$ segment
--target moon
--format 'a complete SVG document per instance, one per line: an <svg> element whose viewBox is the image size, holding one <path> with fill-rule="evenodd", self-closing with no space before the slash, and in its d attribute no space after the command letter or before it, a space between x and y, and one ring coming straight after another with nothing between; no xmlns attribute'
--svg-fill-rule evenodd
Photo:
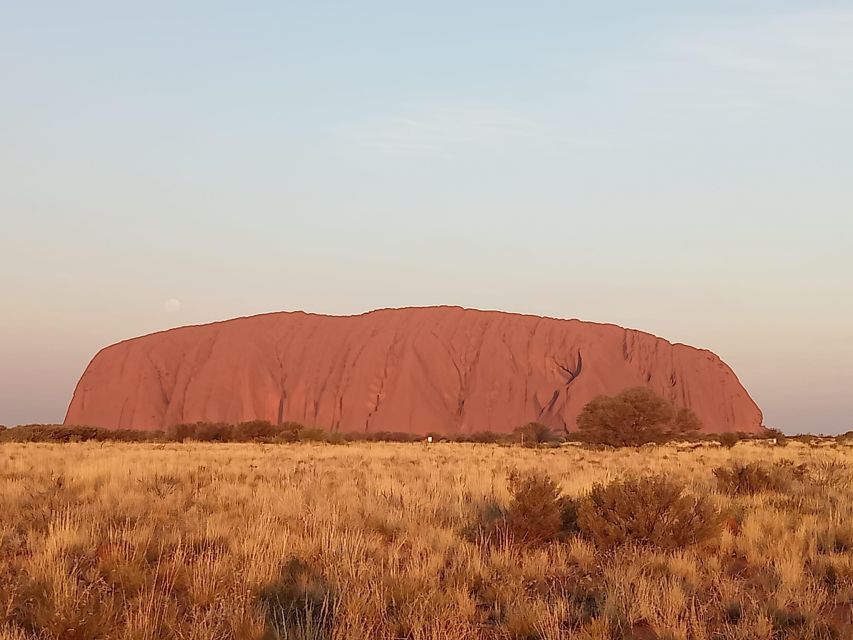
<svg viewBox="0 0 853 640"><path fill-rule="evenodd" d="M175 298L169 298L164 303L164 308L167 313L175 313L179 311L181 307L181 301Z"/></svg>

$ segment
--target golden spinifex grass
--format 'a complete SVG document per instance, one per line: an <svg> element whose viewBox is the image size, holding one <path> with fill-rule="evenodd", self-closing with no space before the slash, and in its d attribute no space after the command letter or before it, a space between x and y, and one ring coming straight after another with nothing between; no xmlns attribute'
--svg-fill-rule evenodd
<svg viewBox="0 0 853 640"><path fill-rule="evenodd" d="M839 445L820 447L742 444L732 448L658 446L639 449L592 451L570 446L548 449L452 444L263 445L259 444L85 444L0 444L0 639L153 638L311 638L360 639L577 638L609 640L620 638L748 639L853 637L853 495L850 472L853 449ZM718 534L689 547L670 550L639 544L601 545L581 532L562 535L543 543L519 544L507 536L483 537L480 524L512 505L508 475L545 469L566 497L583 497L597 484L650 472L683 484L688 495L707 497L725 521ZM713 469L733 462L787 462L789 482L742 492Z"/></svg>

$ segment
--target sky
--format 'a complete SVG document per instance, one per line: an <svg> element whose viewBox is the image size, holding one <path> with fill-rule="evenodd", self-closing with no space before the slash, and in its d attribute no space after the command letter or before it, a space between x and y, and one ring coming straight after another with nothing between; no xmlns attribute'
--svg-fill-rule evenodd
<svg viewBox="0 0 853 640"><path fill-rule="evenodd" d="M849 1L719 0L712 2L391 2L0 2L0 424L61 421L79 375L97 350L116 341L166 328L276 310L352 314L376 308L446 304L615 323L712 350L730 364L765 414L765 424L791 432L839 433L853 428L853 10Z"/></svg>

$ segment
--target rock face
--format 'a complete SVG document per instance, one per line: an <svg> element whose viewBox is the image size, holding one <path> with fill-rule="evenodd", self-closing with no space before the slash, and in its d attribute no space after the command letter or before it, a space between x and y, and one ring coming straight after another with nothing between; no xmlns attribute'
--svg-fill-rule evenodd
<svg viewBox="0 0 853 640"><path fill-rule="evenodd" d="M124 341L99 351L80 378L64 423L114 428L159 429L183 422L210 421L237 422L258 419L274 422L293 421L344 432L383 431L462 433L489 430L502 433L534 420L554 428L574 430L577 413L597 394L612 394L633 386L645 386L698 414L706 432L760 431L763 416L730 368L714 354L618 326L452 307L386 309L349 317L282 312L175 329Z"/></svg>

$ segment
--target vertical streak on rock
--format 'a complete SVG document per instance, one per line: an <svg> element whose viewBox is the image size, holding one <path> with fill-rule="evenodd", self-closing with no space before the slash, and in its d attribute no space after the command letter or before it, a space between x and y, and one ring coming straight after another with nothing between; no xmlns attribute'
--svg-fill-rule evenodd
<svg viewBox="0 0 853 640"><path fill-rule="evenodd" d="M281 425L284 421L285 397L283 394L280 398L278 407L277 418L277 424Z"/></svg>

